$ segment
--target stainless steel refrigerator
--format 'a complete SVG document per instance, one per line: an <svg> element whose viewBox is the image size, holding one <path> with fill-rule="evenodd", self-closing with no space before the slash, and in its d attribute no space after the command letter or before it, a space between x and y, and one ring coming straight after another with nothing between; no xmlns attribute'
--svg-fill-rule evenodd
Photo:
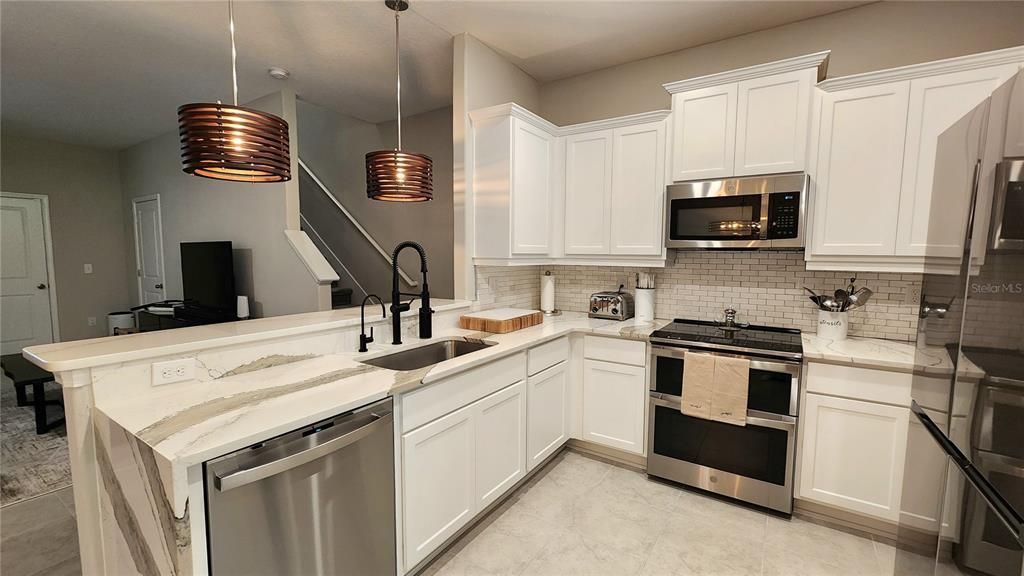
<svg viewBox="0 0 1024 576"><path fill-rule="evenodd" d="M1009 111L1023 106L1024 93L1010 82L940 136L935 181L947 186L959 186L972 200L959 274L924 274L918 329L919 366L928 364L926 353L945 348L949 364L923 371L914 377L912 410L894 568L894 575L985 574L996 576L1024 576L1024 373L1024 159L1003 158L1003 139L1008 122L1022 121ZM948 222L948 214L938 215L944 206L931 206L934 221Z"/></svg>

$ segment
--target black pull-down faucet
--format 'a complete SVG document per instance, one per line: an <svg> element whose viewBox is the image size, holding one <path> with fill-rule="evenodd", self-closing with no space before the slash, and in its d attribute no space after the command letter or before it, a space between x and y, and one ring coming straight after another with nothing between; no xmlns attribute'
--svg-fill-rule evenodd
<svg viewBox="0 0 1024 576"><path fill-rule="evenodd" d="M393 329L393 340L392 344L397 345L402 344L401 335L401 312L410 310L411 302L404 303L400 301L402 296L409 296L418 297L421 301L419 312L419 338L427 339L432 337L432 331L431 316L433 312L430 307L430 299L427 280L427 261L425 251L421 245L412 241L405 241L398 244L395 248L392 255L392 291L391 306ZM410 293L402 293L399 286L398 259L399 253L406 248L413 248L418 252L421 260L422 285L420 294Z"/></svg>

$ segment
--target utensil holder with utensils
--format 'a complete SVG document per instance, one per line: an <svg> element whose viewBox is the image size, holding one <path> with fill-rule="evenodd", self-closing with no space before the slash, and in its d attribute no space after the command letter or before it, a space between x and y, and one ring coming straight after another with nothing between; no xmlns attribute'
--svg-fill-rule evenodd
<svg viewBox="0 0 1024 576"><path fill-rule="evenodd" d="M818 315L817 335L822 338L834 340L846 340L848 333L849 321L848 312L835 312L823 310L819 310Z"/></svg>

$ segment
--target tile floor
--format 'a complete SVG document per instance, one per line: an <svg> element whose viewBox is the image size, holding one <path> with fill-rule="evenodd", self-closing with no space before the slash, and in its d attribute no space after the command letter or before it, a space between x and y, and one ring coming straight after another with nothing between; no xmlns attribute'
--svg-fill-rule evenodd
<svg viewBox="0 0 1024 576"><path fill-rule="evenodd" d="M612 465L572 452L565 452L421 572L422 576L463 576L508 575L553 576L696 575L879 576L893 574L897 551L889 545L798 519L787 520L694 492L648 480L644 473Z"/></svg>
<svg viewBox="0 0 1024 576"><path fill-rule="evenodd" d="M73 497L70 486L0 508L0 573L4 576L67 576L81 574Z"/></svg>

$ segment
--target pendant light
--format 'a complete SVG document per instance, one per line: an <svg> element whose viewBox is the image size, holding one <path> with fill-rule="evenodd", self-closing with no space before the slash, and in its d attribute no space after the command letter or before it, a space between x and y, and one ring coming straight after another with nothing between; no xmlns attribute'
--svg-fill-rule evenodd
<svg viewBox="0 0 1024 576"><path fill-rule="evenodd" d="M410 6L406 0L386 0L385 5L395 13L396 86L397 118L397 147L393 150L382 150L366 153L367 196L372 199L395 202L419 202L432 200L432 159L427 155L402 151L401 146L401 82L399 36L399 14Z"/></svg>
<svg viewBox="0 0 1024 576"><path fill-rule="evenodd" d="M232 69L233 105L225 105L220 102L186 104L178 108L178 119L181 144L183 171L189 174L220 180L251 182L283 182L291 179L288 123L278 116L250 108L238 106L238 93L233 5L228 1Z"/></svg>

